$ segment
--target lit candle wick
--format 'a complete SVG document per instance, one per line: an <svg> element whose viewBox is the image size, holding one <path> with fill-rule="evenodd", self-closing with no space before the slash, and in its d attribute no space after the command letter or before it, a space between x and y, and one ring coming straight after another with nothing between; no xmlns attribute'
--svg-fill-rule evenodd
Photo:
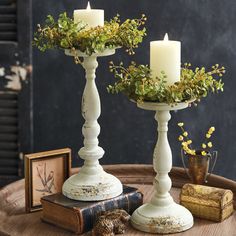
<svg viewBox="0 0 236 236"><path fill-rule="evenodd" d="M164 37L164 41L168 41L169 40L167 32Z"/></svg>
<svg viewBox="0 0 236 236"><path fill-rule="evenodd" d="M88 1L87 7L86 10L91 10L90 2Z"/></svg>

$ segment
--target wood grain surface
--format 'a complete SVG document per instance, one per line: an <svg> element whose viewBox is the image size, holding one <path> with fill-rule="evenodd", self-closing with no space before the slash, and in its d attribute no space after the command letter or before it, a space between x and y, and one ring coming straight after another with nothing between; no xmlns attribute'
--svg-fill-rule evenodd
<svg viewBox="0 0 236 236"><path fill-rule="evenodd" d="M11 184L0 190L0 236L4 235L21 236L59 236L74 235L74 234L64 230L42 222L40 221L41 212L38 212L26 214L24 211L24 179ZM149 201L153 193L152 181L155 174L150 165L118 165L116 166L105 166L104 168L109 172L114 174L122 180L122 182L138 188L144 193L144 201ZM194 223L194 227L188 231L177 234L170 234L174 236L190 236L236 236L236 232L235 228L236 222L236 213L234 212L233 216L220 223L217 223L205 220L195 218ZM171 194L177 203L179 200L180 187L188 181L184 171L182 168L173 168L170 174L173 181L173 187L171 190ZM235 182L221 177L212 175L209 180L208 185L227 188L233 190L235 195L236 186ZM124 235L134 236L144 235L153 235L146 233L140 232L134 229L130 226ZM72 174L78 171L77 169L73 169ZM90 233L85 233L86 236L90 235Z"/></svg>

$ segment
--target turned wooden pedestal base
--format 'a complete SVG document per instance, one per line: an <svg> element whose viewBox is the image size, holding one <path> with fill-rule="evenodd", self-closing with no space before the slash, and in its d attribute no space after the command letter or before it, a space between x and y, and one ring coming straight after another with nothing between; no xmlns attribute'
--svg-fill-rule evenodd
<svg viewBox="0 0 236 236"><path fill-rule="evenodd" d="M101 107L99 94L95 82L95 73L98 66L97 57L109 56L115 53L115 49L105 51L102 53L95 53L89 56L79 51L73 52L66 50L65 53L69 56L74 56L83 57L82 65L86 73L86 83L82 100L82 115L85 120L82 130L84 138L84 147L80 148L79 155L84 160L84 164L79 173L69 178L63 185L63 194L67 197L71 199L83 201L92 201L103 200L115 197L121 194L123 190L121 182L114 176L105 172L99 163L99 159L103 158L104 152L103 148L99 146L98 136L100 132L100 126L97 121L101 112Z"/></svg>
<svg viewBox="0 0 236 236"><path fill-rule="evenodd" d="M152 110L156 112L155 118L158 123L158 139L153 156L153 165L154 169L157 174L154 180L155 193L150 202L136 209L131 218L132 225L137 229L145 232L154 233L174 233L184 231L192 227L193 225L193 217L189 210L184 207L177 204L173 201L173 199L169 193L172 183L168 174L172 167L172 155L167 136L168 126L168 122L171 118L170 113L171 110L180 110L188 107L188 103L180 103L173 107L166 104L150 103L144 103L138 104L138 107L148 110Z"/></svg>

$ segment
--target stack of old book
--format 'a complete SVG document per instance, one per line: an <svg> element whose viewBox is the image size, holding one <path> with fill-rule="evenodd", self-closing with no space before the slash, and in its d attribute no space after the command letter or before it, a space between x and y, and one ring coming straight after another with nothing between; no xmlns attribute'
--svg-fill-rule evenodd
<svg viewBox="0 0 236 236"><path fill-rule="evenodd" d="M88 202L72 200L59 193L43 197L41 200L43 209L42 219L43 221L63 228L71 231L77 234L81 234L88 231L92 229L93 226L99 212L104 211L115 209L123 209L130 214L143 203L143 196L141 192L137 189L132 187L123 186L123 193L120 195L114 198L102 201Z"/></svg>

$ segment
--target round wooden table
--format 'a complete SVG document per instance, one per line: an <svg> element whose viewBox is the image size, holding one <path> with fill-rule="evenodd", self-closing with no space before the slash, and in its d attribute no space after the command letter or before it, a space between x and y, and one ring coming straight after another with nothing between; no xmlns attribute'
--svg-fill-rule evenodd
<svg viewBox="0 0 236 236"><path fill-rule="evenodd" d="M41 212L38 212L26 214L24 211L25 197L24 189L25 187L24 180L20 180L7 186L0 190L0 236L8 235L15 236L63 236L76 235L57 227L44 223L40 220ZM104 166L104 169L108 172L116 176L125 184L139 188L144 194L144 202L149 201L153 193L152 182L155 174L151 165L114 165L110 166ZM236 236L236 212L232 216L220 223L216 223L211 221L203 220L196 218L194 220L194 226L190 230L180 233L170 235L187 236ZM173 167L170 173L170 176L173 182L173 186L171 190L171 194L177 203L179 199L180 188L189 181L183 168ZM236 182L216 175L213 175L209 177L208 185L230 189L234 192L234 208L236 208ZM135 236L143 235L141 236L153 235L146 233L140 232L129 226L124 235ZM72 174L76 173L79 169L73 169ZM82 235L90 235L89 231L88 233Z"/></svg>

